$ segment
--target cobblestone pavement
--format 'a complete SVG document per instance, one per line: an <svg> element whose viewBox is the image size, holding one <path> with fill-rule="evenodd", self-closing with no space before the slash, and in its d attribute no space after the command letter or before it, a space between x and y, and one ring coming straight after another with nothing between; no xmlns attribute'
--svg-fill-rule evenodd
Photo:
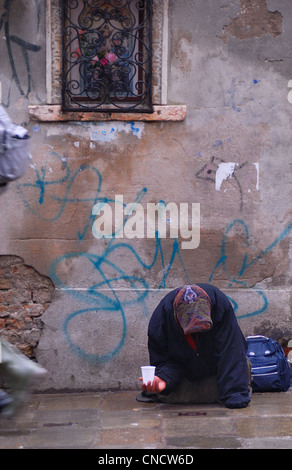
<svg viewBox="0 0 292 470"><path fill-rule="evenodd" d="M292 386L288 392L253 394L252 401L247 409L231 410L219 405L171 405L137 402L135 398L138 392L130 391L60 394L35 394L31 396L16 418L8 420L0 418L0 449L159 449L292 449Z"/></svg>

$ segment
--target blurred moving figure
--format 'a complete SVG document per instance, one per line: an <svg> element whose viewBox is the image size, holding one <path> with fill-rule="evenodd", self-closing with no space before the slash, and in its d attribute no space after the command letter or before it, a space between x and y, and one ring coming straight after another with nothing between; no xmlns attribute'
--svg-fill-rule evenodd
<svg viewBox="0 0 292 470"><path fill-rule="evenodd" d="M24 402L25 399L35 385L47 375L47 371L39 365L26 357L15 347L3 339L0 339L0 346L1 350L0 361L0 378L7 382L9 389L9 395L1 389L0 392L0 416L8 418L14 416Z"/></svg>

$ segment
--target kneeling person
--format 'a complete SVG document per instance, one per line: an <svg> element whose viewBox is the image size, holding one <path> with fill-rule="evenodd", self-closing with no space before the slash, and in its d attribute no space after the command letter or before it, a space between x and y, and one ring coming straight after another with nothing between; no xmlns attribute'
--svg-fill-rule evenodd
<svg viewBox="0 0 292 470"><path fill-rule="evenodd" d="M226 295L217 288L209 284L198 283L193 285L186 285L172 291L163 298L153 313L149 323L148 332L148 346L151 365L156 366L156 374L152 384L142 385L142 393L137 396L137 401L159 401L167 403L213 403L220 402L229 408L245 408L250 401L250 373L246 353L246 341L240 329L232 306Z"/></svg>

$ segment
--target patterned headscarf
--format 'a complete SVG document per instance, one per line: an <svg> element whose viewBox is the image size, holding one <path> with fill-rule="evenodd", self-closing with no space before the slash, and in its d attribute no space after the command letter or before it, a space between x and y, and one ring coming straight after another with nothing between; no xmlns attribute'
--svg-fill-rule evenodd
<svg viewBox="0 0 292 470"><path fill-rule="evenodd" d="M174 300L174 314L176 320L182 328L185 334L207 331L212 327L211 312L211 300L205 291L197 285L186 285L178 290Z"/></svg>

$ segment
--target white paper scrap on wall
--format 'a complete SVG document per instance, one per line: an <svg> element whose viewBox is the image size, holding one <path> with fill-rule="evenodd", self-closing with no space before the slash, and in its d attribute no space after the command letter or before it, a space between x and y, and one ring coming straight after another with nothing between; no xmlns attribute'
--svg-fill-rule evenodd
<svg viewBox="0 0 292 470"><path fill-rule="evenodd" d="M230 162L224 162L220 163L216 172L215 184L215 188L216 190L220 190L222 182L228 178L231 178L234 172L235 166L238 163Z"/></svg>

